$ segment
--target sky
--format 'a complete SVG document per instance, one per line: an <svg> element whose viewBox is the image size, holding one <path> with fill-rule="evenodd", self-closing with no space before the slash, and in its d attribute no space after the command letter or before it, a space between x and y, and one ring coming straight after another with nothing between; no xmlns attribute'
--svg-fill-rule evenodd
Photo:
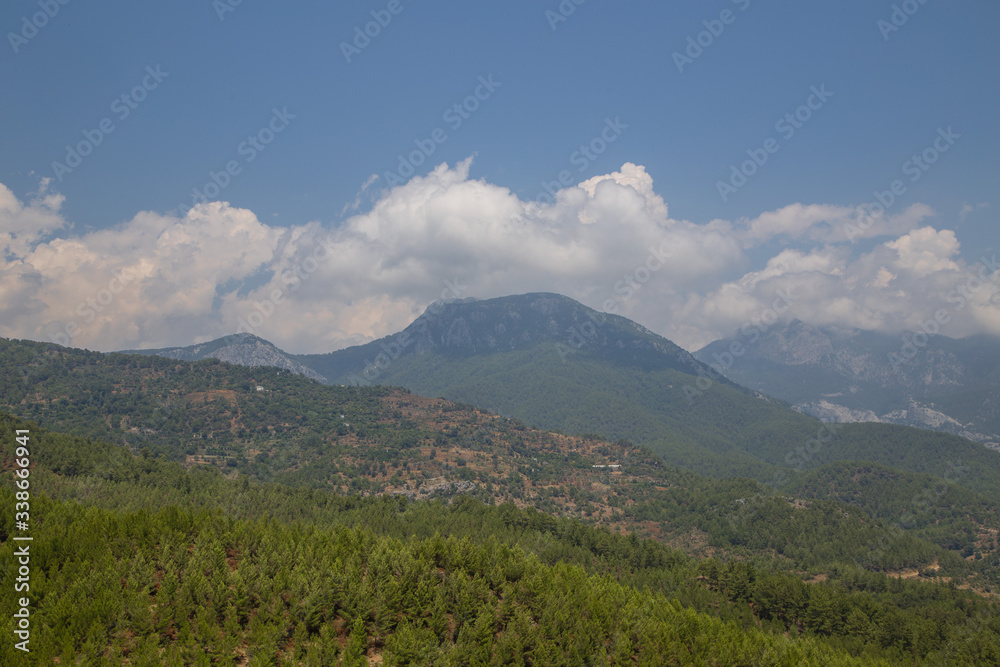
<svg viewBox="0 0 1000 667"><path fill-rule="evenodd" d="M292 352L326 352L400 331L437 298L487 298L534 291L562 293L600 310L625 315L692 351L751 323L793 319L909 335L936 318L940 335L1000 334L1000 267L996 266L1000 139L999 4L967 1L795 3L740 0L677 3L556 0L471 3L390 0L361 3L182 0L166 3L11 0L0 6L0 248L0 335L105 351L193 344L246 329Z"/></svg>

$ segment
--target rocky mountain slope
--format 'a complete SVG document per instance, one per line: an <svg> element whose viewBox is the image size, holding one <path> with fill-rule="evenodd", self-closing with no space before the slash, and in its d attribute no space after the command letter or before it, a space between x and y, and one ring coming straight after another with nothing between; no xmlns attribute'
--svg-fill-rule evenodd
<svg viewBox="0 0 1000 667"><path fill-rule="evenodd" d="M400 357L433 353L455 360L486 355L529 350L544 344L562 362L572 360L577 353L598 352L607 359L626 364L641 365L650 370L668 368L694 375L708 370L684 350L627 318L598 312L562 295L550 293L531 293L485 300L466 299L434 303L418 318L402 331L372 342L327 354L296 355L295 359L338 383L359 384L384 383L384 378L392 374L390 367Z"/></svg>
<svg viewBox="0 0 1000 667"><path fill-rule="evenodd" d="M756 340L741 340L742 353L735 357L728 351L737 338L715 341L697 352L695 358L715 366L735 382L787 401L798 409L828 421L847 422L867 421L910 425L959 435L1000 449L1000 339L981 335L957 340L942 335L902 337L849 328L815 327L796 320L787 325L771 327Z"/></svg>
<svg viewBox="0 0 1000 667"><path fill-rule="evenodd" d="M323 382L327 381L324 377L310 368L298 362L271 343L250 333L239 333L205 343L182 347L144 350L130 350L122 353L153 355L185 361L195 361L212 358L237 365L252 367L275 367L290 371Z"/></svg>

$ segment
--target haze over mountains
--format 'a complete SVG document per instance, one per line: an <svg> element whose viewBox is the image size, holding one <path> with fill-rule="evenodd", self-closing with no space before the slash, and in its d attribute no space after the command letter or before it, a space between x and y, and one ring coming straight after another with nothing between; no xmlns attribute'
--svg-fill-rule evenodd
<svg viewBox="0 0 1000 667"><path fill-rule="evenodd" d="M695 358L717 367L735 382L789 402L796 408L828 421L847 422L863 421L902 424L949 432L1000 449L1000 338L981 335L956 340L942 335L893 335L844 327L816 327L797 320L787 324L773 326L748 345L746 337L715 341L695 353ZM727 352L732 343L742 340L741 355L734 356Z"/></svg>
<svg viewBox="0 0 1000 667"><path fill-rule="evenodd" d="M1 59L0 157L0 527L0 637L0 666L85 667L1000 667L1000 264L997 229L1000 86L991 85L1000 56L1000 3L884 2L471 2L246 2L234 0L111 3L28 0L0 4L0 21L13 53Z"/></svg>

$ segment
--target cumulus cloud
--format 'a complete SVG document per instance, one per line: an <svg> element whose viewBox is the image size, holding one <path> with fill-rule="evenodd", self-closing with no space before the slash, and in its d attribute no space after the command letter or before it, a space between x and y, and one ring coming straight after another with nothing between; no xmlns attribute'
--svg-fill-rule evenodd
<svg viewBox="0 0 1000 667"><path fill-rule="evenodd" d="M42 237L67 225L59 213L64 197L60 195L46 193L51 179L46 178L42 180L38 194L26 205L19 201L12 191L4 185L0 183L0 246L3 250L3 256L0 260L21 258Z"/></svg>
<svg viewBox="0 0 1000 667"><path fill-rule="evenodd" d="M20 336L106 350L141 344L149 345L170 344L179 336L194 335L203 321L214 317L218 287L247 278L271 260L279 237L284 232L262 225L251 212L231 208L220 202L194 207L183 220L144 211L125 224L72 238L58 238L37 244L5 267L1 280L5 297L0 313L5 322L0 329L6 336Z"/></svg>
<svg viewBox="0 0 1000 667"><path fill-rule="evenodd" d="M942 271L956 271L960 268L952 258L958 254L959 244L954 232L950 230L939 231L931 227L925 227L903 236L896 240L886 243L885 247L896 251L898 258L895 263L897 267L907 270L918 276L925 276Z"/></svg>
<svg viewBox="0 0 1000 667"><path fill-rule="evenodd" d="M751 220L744 221L737 234L748 247L779 237L833 243L886 236L897 236L913 230L935 212L925 204L916 203L893 215L868 205L853 207L795 203L773 211L766 212Z"/></svg>
<svg viewBox="0 0 1000 667"><path fill-rule="evenodd" d="M200 204L181 217L145 211L116 227L75 235L58 211L63 199L44 190L25 205L0 184L0 240L5 250L0 278L0 334L105 350L176 345L204 341L240 330L251 331L293 352L327 351L401 330L437 297L492 297L532 291L560 292L596 308L626 315L692 350L786 304L780 317L888 330L908 327L939 306L955 310L947 335L1000 330L996 280L980 286L959 310L947 301L949 292L976 270L959 260L956 234L919 224L933 212L919 204L866 225L865 235L889 235L893 238L858 256L842 228L861 219L863 207L794 204L744 221L715 220L704 223L673 219L644 167L632 164L563 189L550 203L524 202L504 187L469 177L471 159L452 166L444 165L378 195L368 212L351 216L336 226L312 222L285 227L266 225L251 212L222 202ZM795 248L779 247L760 265L756 257L789 239L800 241Z"/></svg>
<svg viewBox="0 0 1000 667"><path fill-rule="evenodd" d="M959 244L953 231L923 227L884 243L856 258L843 247L826 246L807 252L786 249L768 261L764 269L746 274L739 281L729 282L698 299L698 306L692 313L694 329L705 334L705 344L717 336L709 332L725 331L729 334L753 321L766 325L778 294L791 295L791 306L781 314L781 319L797 318L815 325L836 325L891 332L914 330L940 310L946 312L949 322L940 332L954 338L982 332L1000 334L1000 272L991 266L992 257L968 266L958 258Z"/></svg>

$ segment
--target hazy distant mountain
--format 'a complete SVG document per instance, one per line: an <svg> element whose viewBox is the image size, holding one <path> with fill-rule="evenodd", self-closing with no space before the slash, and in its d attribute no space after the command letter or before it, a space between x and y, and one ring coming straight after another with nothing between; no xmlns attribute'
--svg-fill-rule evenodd
<svg viewBox="0 0 1000 667"><path fill-rule="evenodd" d="M812 467L836 460L869 460L926 474L943 474L940 453L965 448L963 440L886 425L863 425L842 428L822 445L809 444L810 452L801 451L825 427L783 402L730 382L668 340L627 319L600 313L566 297L545 292L490 299L455 301L430 309L402 332L377 341L323 355L298 355L293 358L339 384L372 384L399 385L426 396L441 396L516 417L526 423L569 433L596 433L612 439L623 438L648 447L669 463L710 475L771 475L775 466ZM815 343L803 344L797 353L804 361L816 356Z"/></svg>
<svg viewBox="0 0 1000 667"><path fill-rule="evenodd" d="M694 355L705 363L718 365L731 380L791 403L798 409L826 420L843 422L872 421L910 425L952 433L999 448L1000 438L1000 338L985 336L954 339L941 335L917 338L916 345L907 346L902 337L849 328L816 327L797 321L767 329L757 340L742 339L742 354L733 357L728 351L736 338L712 342Z"/></svg>
<svg viewBox="0 0 1000 667"><path fill-rule="evenodd" d="M326 377L296 361L273 344L250 333L239 333L204 343L185 347L167 348L152 350L132 350L124 353L155 355L186 361L196 361L209 358L213 358L233 364L251 367L274 367L284 369L326 383Z"/></svg>

